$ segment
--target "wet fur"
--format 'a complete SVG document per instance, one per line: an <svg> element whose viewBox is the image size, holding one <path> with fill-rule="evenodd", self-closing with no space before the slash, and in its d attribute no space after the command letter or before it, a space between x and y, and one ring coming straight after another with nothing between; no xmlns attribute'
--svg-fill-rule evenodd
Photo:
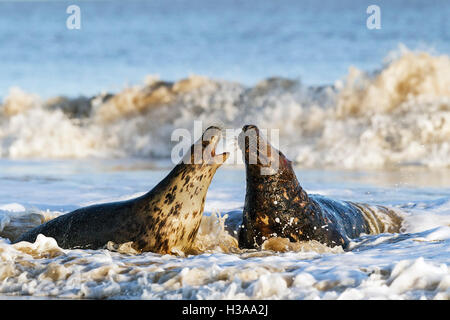
<svg viewBox="0 0 450 320"><path fill-rule="evenodd" d="M245 203L243 213L243 221L239 235L239 247L248 249L260 247L265 240L274 237L288 238L292 242L315 240L332 247L339 245L345 248L348 246L350 239L359 237L361 233L371 234L371 226L366 218L361 206L350 202L338 201L319 196L309 196L301 187L294 172L292 164L282 153L271 146L259 134L259 130L254 126L245 126L240 137L240 146L243 151L246 168L246 182L247 180ZM271 175L261 175L261 168L265 166L260 162L258 154L258 162L254 164L249 164L249 153L254 152L263 144L267 144L269 159L274 152L278 152L279 165L277 171ZM258 147L251 150L245 134L250 129L254 129L258 140ZM397 233L400 226L400 220L398 220Z"/></svg>

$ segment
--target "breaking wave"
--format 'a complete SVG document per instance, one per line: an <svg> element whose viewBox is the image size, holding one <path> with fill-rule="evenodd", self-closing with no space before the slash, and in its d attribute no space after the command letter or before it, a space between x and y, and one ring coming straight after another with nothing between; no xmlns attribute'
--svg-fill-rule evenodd
<svg viewBox="0 0 450 320"><path fill-rule="evenodd" d="M407 165L420 165L430 167L450 167L450 58L446 55L435 55L425 52L416 52L402 48L389 56L381 70L367 72L351 67L346 77L329 86L305 87L300 81L278 78L265 79L251 88L238 83L193 76L174 83L164 82L150 75L142 85L126 88L117 94L103 93L97 96L72 98L58 97L46 100L17 88L12 88L0 107L0 156L6 158L47 158L134 157L169 158L174 145L170 138L174 129L180 128L193 129L194 121L202 121L205 128L213 123L224 128L240 128L245 124L252 123L266 129L279 129L281 149L302 167L378 168Z"/></svg>

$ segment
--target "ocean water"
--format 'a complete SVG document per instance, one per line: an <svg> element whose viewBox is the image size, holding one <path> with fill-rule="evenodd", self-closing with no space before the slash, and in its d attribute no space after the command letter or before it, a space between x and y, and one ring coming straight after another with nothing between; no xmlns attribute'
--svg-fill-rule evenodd
<svg viewBox="0 0 450 320"><path fill-rule="evenodd" d="M0 42L4 50L0 50L0 157L13 159L36 158L101 158L134 157L168 158L174 145L170 135L178 128L193 129L194 121L202 121L204 128L211 124L237 129L251 122L262 128L279 130L282 151L302 167L379 168L406 166L448 167L450 163L450 49L448 17L450 10L449 1L380 1L381 29L369 30L366 25L368 1L277 1L260 1L253 3L234 1L154 1L80 1L81 30L68 30L66 25L68 1L0 1Z"/></svg>
<svg viewBox="0 0 450 320"><path fill-rule="evenodd" d="M81 30L66 29L67 7L72 1L0 1L0 236L0 297L31 298L198 299L450 299L450 21L450 1L376 1L381 9L381 30L368 30L366 9L373 1L180 1L129 1L76 1L81 10ZM308 192L338 199L388 206L404 217L401 233L361 236L352 243L350 252L312 242L292 244L277 238L258 251L242 251L237 248L235 229L241 216L245 193L245 170L233 160L241 158L232 137L225 137L221 148L232 153L228 162L218 171L209 190L202 225L195 242L196 254L182 256L134 253L129 244L111 244L101 250L63 250L52 238L41 237L34 243L10 244L23 231L82 206L137 197L155 186L173 166L170 158L175 142L170 139L174 129L184 128L193 133L195 121L200 121L204 129L212 124L235 130L248 123L279 131L279 148L295 163L298 179Z"/></svg>
<svg viewBox="0 0 450 320"><path fill-rule="evenodd" d="M143 163L113 163L109 161L21 161L1 160L0 166L2 170L0 192L0 296L21 298L44 298L171 299L438 299L450 299L450 272L448 265L450 258L450 196L449 171L397 171L393 174L379 171L311 170L297 169L296 173L301 183L308 192L334 198L389 206L404 217L403 232L394 234L364 235L352 242L350 251L345 251L340 247L329 248L316 242L305 242L294 245L281 241L265 245L263 250L238 250L235 236L228 226L241 217L245 190L245 171L240 167L225 166L218 171L208 192L204 216L196 242L197 254L182 256L160 255L152 253L137 254L127 245L111 245L101 250L62 250L53 239L40 236L34 244L26 243L10 244L9 238L13 239L25 230L73 209L90 204L136 197L151 188L168 172L168 168L154 169L145 168Z"/></svg>
<svg viewBox="0 0 450 320"><path fill-rule="evenodd" d="M387 53L402 43L412 49L427 49L446 54L450 53L450 4L445 0L422 1L418 0L387 0L375 1L381 10L381 30L370 30L366 27L367 7L375 3L369 0L357 1L348 0L338 1L291 0L247 2L238 0L220 1L201 0L191 1L184 0L80 1L63 1L0 1L0 71L0 99L6 96L10 87L15 86L48 98L57 95L94 95L103 90L116 92L128 84L139 84L147 74L157 74L164 80L175 81L193 74L252 85L268 77L278 76L300 79L306 84L322 85L330 84L346 75L350 65L369 71L380 68ZM81 30L66 29L67 7L76 3L81 9Z"/></svg>

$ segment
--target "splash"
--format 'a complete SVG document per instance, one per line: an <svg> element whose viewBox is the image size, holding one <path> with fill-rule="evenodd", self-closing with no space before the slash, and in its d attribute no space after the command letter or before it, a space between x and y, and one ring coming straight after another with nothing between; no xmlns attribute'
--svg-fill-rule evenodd
<svg viewBox="0 0 450 320"><path fill-rule="evenodd" d="M225 226L225 222L228 217L228 215L221 216L219 212L214 212L211 216L203 215L199 230L193 245L191 253L198 254L208 252L212 252L235 253L240 252L237 239L229 234L226 230Z"/></svg>
<svg viewBox="0 0 450 320"><path fill-rule="evenodd" d="M9 239L10 241L14 241L16 239L22 234L60 215L62 213L48 210L44 211L35 209L27 209L19 204L10 204L6 205L0 206L0 237Z"/></svg>
<svg viewBox="0 0 450 320"><path fill-rule="evenodd" d="M153 76L147 76L144 86L137 86L126 89L103 102L94 106L94 116L99 118L99 122L111 122L125 117L136 116L144 113L150 109L165 105L169 105L176 101L178 95L184 94L196 89L207 85L214 86L214 82L204 77L195 75L175 83L164 82Z"/></svg>
<svg viewBox="0 0 450 320"><path fill-rule="evenodd" d="M84 299L285 299L370 299L448 299L448 282L449 270L446 264L426 258L428 247L422 242L404 239L407 249L388 242L383 245L383 253L380 257L379 248L370 249L376 239L368 243L366 249L352 253L332 252L326 250L320 253L299 251L276 253L272 251L248 252L237 254L210 253L182 258L168 255L161 256L152 253L130 254L124 246L118 250L64 250L58 247L54 240L40 235L34 244L23 242L12 245L0 238L0 293L4 295ZM435 245L445 248L445 244L439 242ZM448 240L448 229L444 235ZM411 246L415 248L413 254Z"/></svg>
<svg viewBox="0 0 450 320"><path fill-rule="evenodd" d="M31 94L25 92L21 89L17 87L12 87L9 91L9 93L2 106L1 107L1 111L3 115L7 117L22 113L37 106L41 103L39 98L37 95Z"/></svg>
<svg viewBox="0 0 450 320"><path fill-rule="evenodd" d="M350 68L347 78L337 86L341 87L338 97L336 114L341 117L352 115L360 116L364 114L389 113L401 108L406 103L410 102L414 104L417 99L433 101L438 97L444 97L442 109L449 109L448 100L450 96L450 59L447 55L433 56L425 52L412 52L401 46L402 54L392 61L379 72L372 76L355 68Z"/></svg>
<svg viewBox="0 0 450 320"><path fill-rule="evenodd" d="M347 76L332 86L306 87L297 81L278 78L265 79L251 88L241 84L195 76L171 84L150 76L143 85L126 88L117 94L101 94L95 97L64 98L58 97L44 101L37 96L13 88L1 107L0 128L0 156L8 158L152 157L157 158L169 158L173 146L170 139L174 129L185 128L192 131L194 121L202 121L205 127L212 124L228 128L241 128L244 124L252 123L266 129L280 129L280 147L287 156L302 167L385 168L403 166L450 167L450 58L446 55L435 55L425 52L414 52L404 48L395 54L390 54L390 60L377 72L366 72L351 67Z"/></svg>
<svg viewBox="0 0 450 320"><path fill-rule="evenodd" d="M97 250L66 250L59 247L54 239L39 235L34 243L23 242L12 244L0 233L0 294L11 296L49 297L79 299L306 299L449 299L449 272L445 253L450 237L450 227L444 226L414 234L382 234L375 236L368 235L356 244L355 250L344 252L341 247L329 248L315 241L292 243L287 239L273 238L266 241L261 250L237 250L237 240L227 232L227 216L214 212L204 216L195 244L198 253L179 255L164 255L134 252L130 243L118 244L108 243L105 248ZM21 216L35 213L17 203L1 206L0 221L3 228L9 224L25 227L31 223ZM42 212L44 220L61 214L57 212ZM9 222L4 219L5 212L9 212Z"/></svg>
<svg viewBox="0 0 450 320"><path fill-rule="evenodd" d="M262 245L262 250L267 250L277 252L291 252L289 251L298 252L307 252L330 253L343 253L344 251L341 246L329 247L315 240L307 241L292 242L286 238L274 237L265 241Z"/></svg>

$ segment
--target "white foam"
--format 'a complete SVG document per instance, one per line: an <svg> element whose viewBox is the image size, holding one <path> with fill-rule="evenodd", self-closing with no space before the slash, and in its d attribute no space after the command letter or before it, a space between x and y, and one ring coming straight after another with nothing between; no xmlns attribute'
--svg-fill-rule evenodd
<svg viewBox="0 0 450 320"><path fill-rule="evenodd" d="M450 238L450 228L445 226L411 235L398 243L399 235L384 234L377 237L367 237L367 241L353 251L345 253L341 250L328 250L312 245L301 250L282 253L272 251L221 253L236 245L230 237L228 244L221 242L227 238L223 223L226 216L205 216L197 241L208 253L185 257L181 257L148 253L136 255L126 251L122 253L106 250L62 250L53 239L40 235L34 244L23 242L12 245L4 239L0 239L0 293L10 295L32 295L36 297L95 298L107 298L224 299L420 299L447 299L450 286L450 273L448 267L448 242ZM1 207L16 210L24 208L18 204L9 204ZM437 246L430 250L429 244ZM7 211L13 215L18 212Z"/></svg>
<svg viewBox="0 0 450 320"><path fill-rule="evenodd" d="M349 168L377 168L408 164L419 164L430 167L445 167L450 165L450 58L445 55L439 56L402 49L400 54L391 59L378 73L372 74L351 68L346 78L331 86L320 89L302 87L299 83L279 79L265 80L251 88L235 83L211 80L195 76L170 85L159 85L155 79L144 85L127 88L106 101L100 96L90 102L76 100L67 102L67 109L16 89L12 90L1 108L3 116L0 121L0 152L3 157L18 158L26 157L65 158L132 156L170 157L173 144L170 140L171 132L178 127L192 130L194 121L203 121L204 127L213 124L232 129L238 129L250 123L269 129L279 129L281 150L303 166L333 166ZM77 114L80 103L91 103L91 109L84 117ZM226 148L233 153L227 163L232 162L236 149L227 141Z"/></svg>

